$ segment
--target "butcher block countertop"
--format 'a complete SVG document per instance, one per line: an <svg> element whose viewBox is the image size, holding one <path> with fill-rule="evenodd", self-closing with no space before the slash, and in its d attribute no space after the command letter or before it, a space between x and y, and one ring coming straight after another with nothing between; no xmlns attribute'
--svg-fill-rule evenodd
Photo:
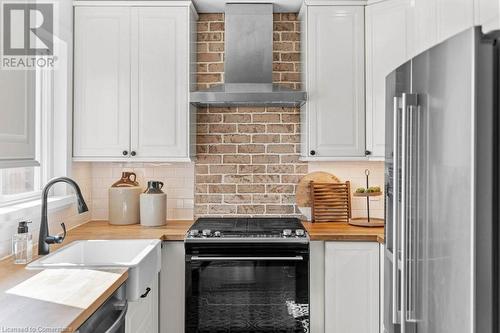
<svg viewBox="0 0 500 333"><path fill-rule="evenodd" d="M128 273L126 268L113 269L85 270L76 269L72 270L59 269L49 270L26 270L24 265L15 265L12 259L7 259L0 262L0 332L73 332L87 320L128 278Z"/></svg>
<svg viewBox="0 0 500 333"><path fill-rule="evenodd" d="M309 234L311 240L340 241L372 241L382 243L384 243L384 227L362 227L354 226L341 222L324 222L318 223L302 222Z"/></svg>
<svg viewBox="0 0 500 333"><path fill-rule="evenodd" d="M163 240L182 241L193 221L169 221L166 226L150 228L139 225L119 226L111 225L105 221L92 221L76 228L69 232L68 236L71 240L92 239L114 239L137 238L155 238ZM384 242L384 227L359 227L339 222L329 222L313 223L312 222L302 222L308 232L311 240L334 240L357 241L375 241L380 243Z"/></svg>
<svg viewBox="0 0 500 333"><path fill-rule="evenodd" d="M24 265L15 265L11 258L0 261L0 332L15 329L19 331L33 329L41 331L57 328L61 331L72 332L85 322L128 277L127 269L71 270L26 270ZM168 241L182 241L194 221L168 221L164 227L144 227L140 225L117 226L111 225L106 221L91 221L68 231L64 244L51 246L51 251L77 240L102 239L158 239ZM353 226L343 223L317 223L303 222L312 240L376 241L384 243L384 228L365 228ZM57 290L65 291L58 296Z"/></svg>
<svg viewBox="0 0 500 333"><path fill-rule="evenodd" d="M111 225L106 221L92 221L77 227L68 232L66 244L70 241L92 239L158 239L166 241L183 241L186 233L194 222L195 221L189 220L184 221L178 220L169 220L166 225L158 227L144 227L139 224L131 225Z"/></svg>
<svg viewBox="0 0 500 333"><path fill-rule="evenodd" d="M118 269L80 270L26 270L24 265L15 265L12 258L0 261L0 332L8 332L14 329L20 332L70 332L74 331L89 318L128 277L127 269L123 268ZM110 225L107 221L91 221L68 231L67 236L63 244L51 245L51 252L76 240L103 239L154 239L182 241L193 221L168 221L166 225L161 227L143 227L139 225L119 226ZM65 291L61 294L57 294L56 290Z"/></svg>

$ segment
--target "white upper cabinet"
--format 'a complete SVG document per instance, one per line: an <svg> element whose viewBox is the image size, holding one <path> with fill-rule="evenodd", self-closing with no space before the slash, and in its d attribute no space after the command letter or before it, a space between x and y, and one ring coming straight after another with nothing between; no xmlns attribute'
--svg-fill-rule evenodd
<svg viewBox="0 0 500 333"><path fill-rule="evenodd" d="M2 103L0 110L0 168L7 167L29 166L38 165L35 154L36 142L35 138L36 134L35 124L36 120L36 107L35 74L35 70L0 70L0 99Z"/></svg>
<svg viewBox="0 0 500 333"><path fill-rule="evenodd" d="M308 100L301 110L302 124L302 158L312 160L326 160L346 157L350 158L365 157L365 151L364 51L364 6L303 6L301 13L303 68L303 88L308 92Z"/></svg>
<svg viewBox="0 0 500 333"><path fill-rule="evenodd" d="M406 25L408 34L407 53L407 58L412 58L424 50L428 49L437 43L438 38L437 33L437 21L436 0L414 0L409 2L405 0L405 5L409 6L409 12L405 15L408 20Z"/></svg>
<svg viewBox="0 0 500 333"><path fill-rule="evenodd" d="M385 79L388 74L407 61L419 54L450 37L473 26L473 0L385 0L368 5L366 9L366 120L367 150L371 152L370 158L383 159L385 147L385 116L386 108Z"/></svg>
<svg viewBox="0 0 500 333"><path fill-rule="evenodd" d="M407 58L407 44L409 33L407 29L407 22L409 18L409 1L389 0L372 6L368 6L366 10L366 91L367 143L367 150L371 152L371 156L377 158L383 158L385 149L385 113L386 109L385 82L386 76L396 68L405 62Z"/></svg>
<svg viewBox="0 0 500 333"><path fill-rule="evenodd" d="M99 157L121 157L123 152L129 152L130 138L130 8L83 7L75 9L74 98L74 156Z"/></svg>
<svg viewBox="0 0 500 333"><path fill-rule="evenodd" d="M475 25L481 25L483 33L487 33L491 31L500 29L500 1L496 0L475 0L475 19Z"/></svg>
<svg viewBox="0 0 500 333"><path fill-rule="evenodd" d="M163 7L159 1L156 7L126 6L106 6L102 5L75 7L75 55L74 160L103 161L185 161L190 160L192 131L194 126L190 121L190 113L195 111L189 104L190 76L191 72L192 34L196 15L188 5L171 1Z"/></svg>
<svg viewBox="0 0 500 333"><path fill-rule="evenodd" d="M437 28L437 43L441 42L473 26L474 12L474 5L473 0L435 0L436 6Z"/></svg>
<svg viewBox="0 0 500 333"><path fill-rule="evenodd" d="M188 145L189 121L189 104L187 100L189 85L187 70L189 63L188 51L189 30L184 16L185 8L175 7L150 8L135 8L132 18L133 26L138 28L132 30L133 49L132 56L132 123L131 150L136 152L138 157L157 157L168 156L179 157L186 156L186 150Z"/></svg>

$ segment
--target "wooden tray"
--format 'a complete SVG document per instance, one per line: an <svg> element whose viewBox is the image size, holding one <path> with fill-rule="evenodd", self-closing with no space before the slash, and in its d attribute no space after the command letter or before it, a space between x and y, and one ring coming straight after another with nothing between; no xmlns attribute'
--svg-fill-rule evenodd
<svg viewBox="0 0 500 333"><path fill-rule="evenodd" d="M311 207L311 194L310 185L311 181L318 183L339 183L340 181L335 175L325 172L313 172L308 174L301 178L297 187L296 196L296 202L298 207Z"/></svg>
<svg viewBox="0 0 500 333"><path fill-rule="evenodd" d="M349 222L351 215L350 188L350 182L348 181L344 183L324 183L312 182L310 183L312 208L312 222Z"/></svg>
<svg viewBox="0 0 500 333"><path fill-rule="evenodd" d="M382 192L380 192L358 193L354 192L356 193L353 193L353 196L356 197L366 197L377 196L381 196L382 194Z"/></svg>
<svg viewBox="0 0 500 333"><path fill-rule="evenodd" d="M383 227L385 224L384 219L376 218L370 218L370 222L368 222L367 218L351 218L349 222L347 222L351 225L365 227Z"/></svg>

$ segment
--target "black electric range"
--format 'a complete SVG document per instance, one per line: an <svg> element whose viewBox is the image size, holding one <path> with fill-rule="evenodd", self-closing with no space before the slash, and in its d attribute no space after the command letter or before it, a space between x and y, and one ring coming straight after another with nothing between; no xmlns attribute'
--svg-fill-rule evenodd
<svg viewBox="0 0 500 333"><path fill-rule="evenodd" d="M292 242L305 243L309 241L308 235L299 219L293 218L265 217L267 218L200 218L192 225L187 234L185 240L187 242Z"/></svg>

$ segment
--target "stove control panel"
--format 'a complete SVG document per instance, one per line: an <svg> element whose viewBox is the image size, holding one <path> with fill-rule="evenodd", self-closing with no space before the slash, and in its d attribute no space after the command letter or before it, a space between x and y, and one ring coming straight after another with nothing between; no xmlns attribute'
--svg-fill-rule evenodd
<svg viewBox="0 0 500 333"><path fill-rule="evenodd" d="M289 229L284 229L282 232L282 236L285 238L294 238L298 237L299 238L306 237L306 235L305 230L301 229L297 229L293 230Z"/></svg>
<svg viewBox="0 0 500 333"><path fill-rule="evenodd" d="M193 229L188 232L187 237L189 239L196 239L219 238L242 238L240 239L251 238L258 239L267 238L282 239L307 238L307 233L302 229L285 229L280 232L270 233L252 233L235 235L230 233L226 234L220 231L213 231L209 229L204 229L200 231L196 229Z"/></svg>

